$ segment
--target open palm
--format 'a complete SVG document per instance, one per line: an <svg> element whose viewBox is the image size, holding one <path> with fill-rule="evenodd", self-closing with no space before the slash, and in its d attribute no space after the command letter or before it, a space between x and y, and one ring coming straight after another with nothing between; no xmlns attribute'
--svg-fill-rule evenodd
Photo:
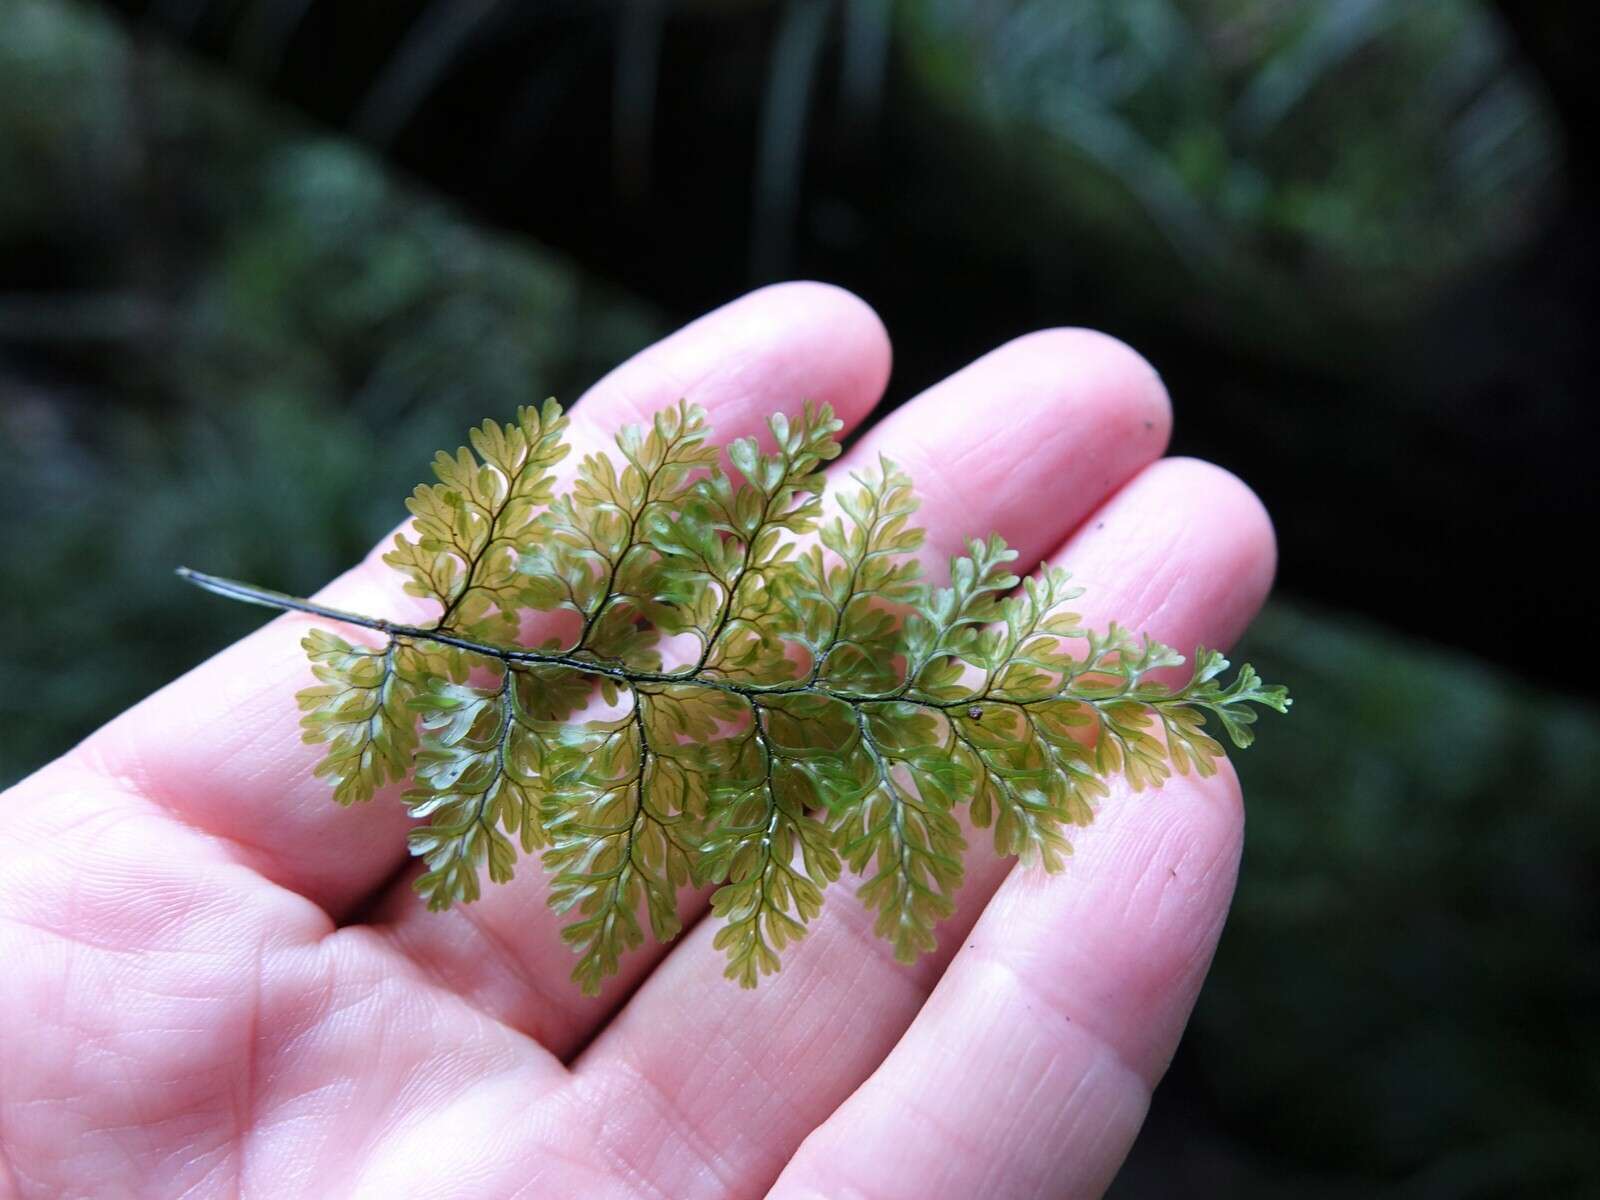
<svg viewBox="0 0 1600 1200"><path fill-rule="evenodd" d="M306 683L302 616L284 616L167 687L4 796L7 841L0 862L0 1196L366 1197L1041 1197L1098 1195L1126 1154L1195 999L1231 896L1243 824L1237 785L1229 770L1133 797L1115 786L1065 874L1050 877L977 854L934 955L907 969L872 934L872 918L842 885L778 974L752 993L725 982L702 892L682 896L687 931L673 946L634 953L596 1001L579 995L535 866L473 904L429 914L411 892L403 807L390 801L339 810L310 770L318 750L301 744L292 694ZM1272 529L1253 494L1221 469L1162 456L1171 420L1166 394L1150 367L1119 343L1095 333L1059 329L1014 340L928 391L867 433L833 468L845 472L886 452L918 481L933 576L966 535L996 530L1020 551L1019 569L1059 560L1088 591L1079 606L1091 624L1115 617L1172 645L1227 645L1261 604L1273 571ZM683 397L703 406L723 438L757 434L766 414L808 398L832 404L850 430L868 416L888 378L889 346L879 321L858 299L818 284L759 291L698 321L611 373L573 411L574 462L622 425ZM423 618L374 556L321 594L344 608Z"/></svg>

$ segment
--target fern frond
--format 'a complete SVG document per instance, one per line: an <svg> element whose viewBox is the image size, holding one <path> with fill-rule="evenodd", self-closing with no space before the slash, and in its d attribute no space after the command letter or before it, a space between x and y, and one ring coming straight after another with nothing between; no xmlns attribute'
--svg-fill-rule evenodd
<svg viewBox="0 0 1600 1200"><path fill-rule="evenodd" d="M670 622L673 632L693 632L701 646L691 674L709 673L761 682L792 673L781 638L786 630L780 584L787 576L795 538L813 531L820 513L824 479L819 468L840 453L834 435L843 427L829 406L806 404L796 423L777 413L768 422L778 451L763 455L755 438L739 439L729 447L729 457L744 479L738 485L719 468L695 485L691 500L675 517L657 515L651 542L664 555L663 580L681 620Z"/></svg>
<svg viewBox="0 0 1600 1200"><path fill-rule="evenodd" d="M422 733L414 771L415 786L404 796L410 815L422 822L407 835L410 852L424 859L429 869L414 884L431 908L447 908L453 901L478 898L477 870L486 863L491 882L510 881L518 855L513 836L526 854L547 844L541 814L547 726L535 718L536 706L552 707L549 699L528 700L528 692L539 685L567 683L573 673L515 667L490 660L485 667L499 676L493 687L480 687L449 678L430 677L410 703L420 717Z"/></svg>
<svg viewBox="0 0 1600 1200"><path fill-rule="evenodd" d="M680 931L679 890L709 883L728 978L753 987L807 931L845 867L860 877L857 893L903 962L932 949L965 872L962 809L1000 853L1060 871L1071 851L1069 830L1089 823L1115 776L1140 791L1179 773L1211 774L1224 752L1211 721L1240 749L1251 744L1258 708L1287 711L1289 696L1245 666L1225 685L1223 655L1201 647L1184 684L1167 682L1183 655L1117 625L1090 631L1068 607L1081 592L1053 566L1018 580L1015 553L999 536L971 540L951 562L949 586L929 591L912 556L922 543L911 480L887 459L853 478L825 519L823 466L837 456L840 423L826 405L770 420L771 452L750 438L734 442L723 467L701 409L682 402L616 438L621 464L603 453L585 457L568 492L554 494L565 421L553 404L522 409L514 425L487 423L410 498L413 526L386 556L412 592L441 606L434 625L407 626L188 571L184 577L218 594L373 629L386 639L381 647L355 646L319 629L304 640L318 683L299 694L306 740L329 747L316 769L346 805L409 776L410 848L428 864L416 886L432 908L478 898L480 874L509 880L518 856L540 850L582 990L593 993L646 934L668 941ZM528 646L520 640L528 611L569 612L567 632Z"/></svg>
<svg viewBox="0 0 1600 1200"><path fill-rule="evenodd" d="M934 718L906 705L888 710L857 710L858 739L853 753L863 785L860 794L834 812L834 828L843 860L856 874L869 874L857 892L863 903L877 912L875 932L892 943L897 960L908 963L936 948L935 926L954 911L953 895L962 882L965 841L951 808L966 769L948 752L923 740L933 735Z"/></svg>
<svg viewBox="0 0 1600 1200"><path fill-rule="evenodd" d="M675 895L691 878L693 849L677 828L687 816L661 811L656 793L662 768L648 741L639 697L632 713L620 719L566 730L548 769L544 817L550 845L543 863L553 874L550 903L558 913L576 912L577 918L563 930L563 937L581 956L572 976L586 994L597 993L604 978L616 972L621 954L638 946L644 939L637 912L642 899L655 937L667 942L681 930Z"/></svg>
<svg viewBox="0 0 1600 1200"><path fill-rule="evenodd" d="M1093 819L1093 801L1108 794L1108 787L1094 769L1092 755L1077 738L1090 719L1071 701L1054 701L1026 706L988 703L952 712L951 719L958 757L973 779L968 810L975 827L992 828L996 853L1016 856L1026 863L1039 862L1047 871L1060 871L1072 849L1065 833L1066 827L1086 825Z"/></svg>
<svg viewBox="0 0 1600 1200"><path fill-rule="evenodd" d="M581 630L567 652L644 669L659 668L656 629L643 623L657 615L658 556L645 535L656 513L673 510L685 500L693 471L715 465L717 451L706 444L709 431L702 408L683 403L657 414L648 432L629 425L616 439L625 464L621 470L604 454L586 456L572 491L556 500L539 523L539 539L528 546L520 564L523 601L536 610L572 609L582 618Z"/></svg>
<svg viewBox="0 0 1600 1200"><path fill-rule="evenodd" d="M380 650L354 646L326 631L313 628L301 642L320 684L297 693L304 742L330 747L315 769L316 776L332 781L335 801L345 805L370 800L377 789L410 774L417 745L414 716L407 705L426 676L427 666L417 648L391 641Z"/></svg>
<svg viewBox="0 0 1600 1200"><path fill-rule="evenodd" d="M521 407L515 423L502 426L490 420L468 434L472 449L460 447L454 456L441 451L432 465L438 483L419 486L408 500L416 540L401 532L383 560L407 576L406 592L439 602L439 627L455 630L472 639L513 643L518 632L521 584L517 569L519 558L531 548L530 532L539 509L553 498L554 467L570 449L562 440L568 422L553 399L541 406Z"/></svg>
<svg viewBox="0 0 1600 1200"><path fill-rule="evenodd" d="M904 557L921 547L924 532L908 523L917 506L910 477L886 458L880 458L878 473L852 476L858 490L844 492L838 499L845 515L821 526L819 543L798 559L792 585L786 591L787 605L800 633L795 636L812 654L812 681L827 688L866 693L889 693L896 686L900 620L892 606L918 604L925 594L917 561Z"/></svg>
<svg viewBox="0 0 1600 1200"><path fill-rule="evenodd" d="M805 936L807 924L821 912L824 889L840 875L840 861L827 826L807 813L816 801L815 789L766 729L762 708L752 703L752 723L747 736L733 744L733 760L724 762L716 798L715 820L702 847L701 881L723 883L711 896L711 912L725 922L713 943L729 955L725 974L745 987L755 987L761 976L778 971L782 951Z"/></svg>
<svg viewBox="0 0 1600 1200"><path fill-rule="evenodd" d="M1018 556L998 535L983 540L968 540L968 555L951 558L951 586L935 591L922 607L907 616L903 634L908 658L906 676L909 693L935 700L959 699L968 692L962 685L963 664L986 667L995 655L985 643L984 629L1002 616L1001 598L1020 582L1008 567Z"/></svg>

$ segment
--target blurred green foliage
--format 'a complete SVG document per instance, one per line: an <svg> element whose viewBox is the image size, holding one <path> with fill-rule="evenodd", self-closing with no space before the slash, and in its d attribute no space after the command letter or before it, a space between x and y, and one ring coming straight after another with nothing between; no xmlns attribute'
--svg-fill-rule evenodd
<svg viewBox="0 0 1600 1200"><path fill-rule="evenodd" d="M0 676L28 684L4 689L0 711L10 733L0 751L0 782L19 777L152 688L252 626L259 615L196 602L170 573L180 562L307 591L355 561L404 514L402 502L439 445L454 444L468 425L554 390L570 402L584 385L662 331L659 319L537 248L488 237L463 218L399 185L359 152L262 113L229 90L71 7L23 0L0 1L0 303L0 440L23 511L0 532L7 569L0 618L28 634L0 644ZM19 295L18 285L40 247L49 247L50 290Z"/></svg>
<svg viewBox="0 0 1600 1200"><path fill-rule="evenodd" d="M663 329L661 319L536 247L493 236L400 183L364 155L256 107L191 67L67 3L0 0L0 452L6 461L8 510L0 528L0 679L0 783L20 777L115 712L263 619L180 586L170 573L181 562L305 593L356 559L402 515L401 502L436 447L454 443L467 425L553 391L565 398ZM1240 651L1296 693L1296 713L1239 760L1250 798L1250 833L1237 905L1180 1063L1117 1190L1132 1195L1484 1197L1594 1195L1600 1180L1591 1133L1600 1104L1595 862L1600 862L1600 714L1452 655L1408 644L1334 614L1275 604ZM1420 153L1396 79L1422 73L1425 98L1482 69L1481 28L1470 4L1203 5L1246 31L1234 76L1196 78L1172 40L1195 35L1172 5L1143 0L1070 22L1044 5L1014 5L990 44L1008 91L979 94L974 65L940 42L936 18L969 10L931 4L920 66L956 106L1006 108L1081 134L1140 110L1139 139L1101 141L1160 173L1151 227L1235 255L1294 232L1310 271L1389 263L1408 238L1428 240L1436 266L1519 212L1534 172L1526 92L1488 87L1444 189L1418 193L1404 174ZM1348 112L1314 68L1332 51L1369 57L1371 90ZM1046 86L1057 69L1094 84L1061 115ZM1337 16L1351 27L1321 30L1316 55L1284 31Z"/></svg>
<svg viewBox="0 0 1600 1200"><path fill-rule="evenodd" d="M1339 615L1279 601L1263 614L1238 650L1271 678L1293 681L1294 715L1235 758L1247 794L1249 828L1238 897L1186 1045L1213 1109L1219 1145L1249 1145L1262 1173L1219 1177L1219 1196L1283 1196L1290 1163L1295 1195L1436 1197L1589 1196L1600 1186L1600 1148L1593 1136L1600 1100L1600 1030L1592 1019L1600 1000L1600 912L1595 905L1600 829L1594 782L1600 775L1600 707L1537 692L1464 656L1407 642Z"/></svg>
<svg viewBox="0 0 1600 1200"><path fill-rule="evenodd" d="M1282 314L1280 303L1351 317L1422 300L1459 269L1525 235L1558 160L1538 89L1511 61L1505 36L1486 6L1473 0L1328 0L1292 4L1242 0L1119 0L1107 2L925 0L898 7L906 63L926 97L985 145L1027 165L1011 174L1070 227L1094 231L1127 254L1170 259L1175 282L1201 276L1210 290L1222 279L1247 302L1237 314L1214 314L1218 323Z"/></svg>

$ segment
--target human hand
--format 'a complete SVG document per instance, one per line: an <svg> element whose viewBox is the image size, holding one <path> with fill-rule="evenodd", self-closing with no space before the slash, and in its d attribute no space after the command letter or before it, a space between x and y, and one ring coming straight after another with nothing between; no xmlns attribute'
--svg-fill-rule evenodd
<svg viewBox="0 0 1600 1200"><path fill-rule="evenodd" d="M976 853L937 952L910 968L898 965L847 888L838 886L781 971L751 993L725 982L710 922L630 955L596 1001L578 993L536 863L474 903L431 914L411 892L403 807L383 800L341 811L310 770L320 750L301 743L292 694L306 682L302 615L281 617L142 703L3 797L8 827L0 883L0 1194L21 1196L600 1197L1042 1197L1099 1195L1126 1154L1197 995L1231 896L1243 825L1237 782L1225 763L1213 778L1179 777L1136 797L1115 783L1064 874L1049 876ZM929 538L922 554L936 580L964 535L997 531L1019 550L1018 570L1059 560L1087 590L1078 607L1091 625L1110 616L1176 646L1225 645L1242 631L1270 586L1274 555L1270 524L1255 497L1231 475L1199 462L1161 458L1171 414L1152 369L1118 342L1086 331L1055 330L1017 339L885 418L832 468L848 472L886 452L916 479ZM722 438L757 433L766 414L807 397L832 404L849 429L865 420L887 379L890 351L880 323L859 301L832 288L803 284L766 289L703 318L611 373L572 412L573 463L625 424L683 397L704 406ZM321 594L330 604L409 619L427 616L375 554ZM686 926L705 909L704 893L684 894Z"/></svg>

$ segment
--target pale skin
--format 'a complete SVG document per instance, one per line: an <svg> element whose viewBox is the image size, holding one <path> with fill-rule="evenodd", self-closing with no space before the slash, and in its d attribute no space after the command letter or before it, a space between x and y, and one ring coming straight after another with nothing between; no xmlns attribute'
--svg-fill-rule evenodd
<svg viewBox="0 0 1600 1200"><path fill-rule="evenodd" d="M310 679L298 642L314 619L287 614L175 681L3 796L5 851L0 857L0 1197L755 1197L910 1200L1099 1196L1128 1152L1201 987L1233 891L1244 821L1232 770L1136 795L1116 785L1059 876L997 860L977 832L956 915L942 927L939 952L908 969L871 935L871 919L842 880L809 935L755 992L725 982L702 891L682 895L687 931L673 944L632 953L597 1000L579 995L536 860L474 904L430 914L411 892L403 810L391 792L353 810L335 807L300 736L292 695ZM881 420L832 467L833 478L889 454L915 479L929 536L923 559L937 582L964 535L999 532L1021 552L1020 568L1058 561L1088 590L1076 606L1093 625L1115 619L1178 647L1230 644L1262 604L1275 567L1272 527L1259 502L1233 475L1199 461L1163 458L1172 414L1160 379L1131 349L1099 333L1057 328L1002 346ZM766 414L809 398L833 404L849 430L866 422L888 379L891 349L880 321L858 298L819 284L760 290L704 317L616 369L573 408L571 468L622 425L684 397L707 408L720 441L760 432ZM374 554L319 593L327 604L411 621L429 616ZM221 603L175 584L174 605Z"/></svg>

